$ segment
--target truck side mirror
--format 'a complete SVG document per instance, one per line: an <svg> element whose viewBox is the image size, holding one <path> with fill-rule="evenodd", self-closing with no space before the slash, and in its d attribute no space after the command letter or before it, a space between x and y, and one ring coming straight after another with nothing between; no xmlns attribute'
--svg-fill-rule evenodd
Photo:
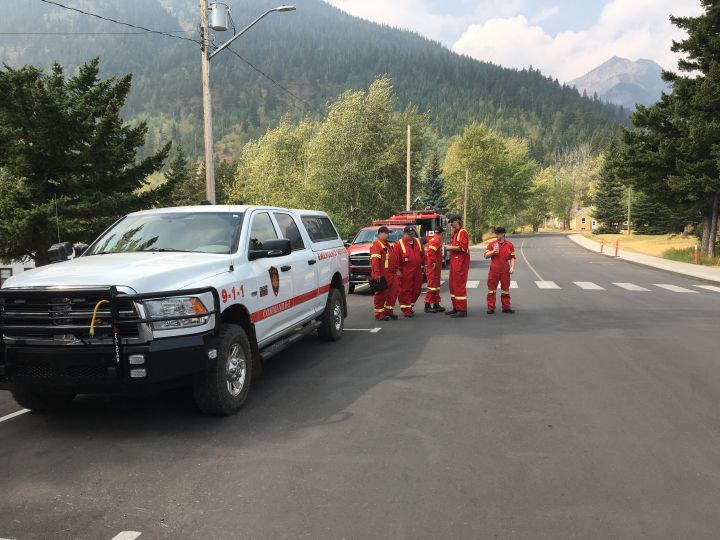
<svg viewBox="0 0 720 540"><path fill-rule="evenodd" d="M69 242L64 242L60 243L54 244L48 249L48 257L51 263L56 263L60 262L67 261L69 256L73 253L73 245Z"/></svg>
<svg viewBox="0 0 720 540"><path fill-rule="evenodd" d="M74 251L75 257L79 257L80 256L87 250L89 246L86 244L82 243L78 243L74 245Z"/></svg>

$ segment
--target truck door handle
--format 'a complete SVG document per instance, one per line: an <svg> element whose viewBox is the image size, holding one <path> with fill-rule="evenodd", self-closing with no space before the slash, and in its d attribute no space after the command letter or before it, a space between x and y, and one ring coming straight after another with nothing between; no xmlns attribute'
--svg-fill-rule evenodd
<svg viewBox="0 0 720 540"><path fill-rule="evenodd" d="M290 271L292 267L288 265L284 266L281 266L281 271L284 272Z"/></svg>
<svg viewBox="0 0 720 540"><path fill-rule="evenodd" d="M316 264L317 260L315 259L310 259L312 260L308 260L308 265L312 265Z"/></svg>

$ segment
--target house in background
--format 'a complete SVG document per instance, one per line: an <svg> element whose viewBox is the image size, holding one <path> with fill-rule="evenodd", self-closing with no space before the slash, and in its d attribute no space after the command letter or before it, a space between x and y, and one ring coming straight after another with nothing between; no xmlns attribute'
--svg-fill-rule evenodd
<svg viewBox="0 0 720 540"><path fill-rule="evenodd" d="M576 231L595 231L598 227L598 221L591 215L593 208L591 207L577 207L570 222L570 229Z"/></svg>
<svg viewBox="0 0 720 540"><path fill-rule="evenodd" d="M0 262L0 286L9 278L25 271L35 269L35 263L29 259L25 261L6 263Z"/></svg>

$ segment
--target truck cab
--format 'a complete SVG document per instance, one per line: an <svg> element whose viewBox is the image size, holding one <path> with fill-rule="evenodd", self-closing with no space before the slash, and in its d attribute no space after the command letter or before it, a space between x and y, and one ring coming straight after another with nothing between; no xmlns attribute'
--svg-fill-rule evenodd
<svg viewBox="0 0 720 540"><path fill-rule="evenodd" d="M69 261L41 267L7 279L0 290L0 388L9 389L22 407L46 412L72 400L78 394L148 391L170 386L191 385L199 408L205 413L227 415L239 410L247 398L252 377L259 374L266 359L313 331L326 341L340 340L347 312L348 254L330 218L324 212L255 206L198 206L150 210L130 214L117 221L79 256Z"/></svg>

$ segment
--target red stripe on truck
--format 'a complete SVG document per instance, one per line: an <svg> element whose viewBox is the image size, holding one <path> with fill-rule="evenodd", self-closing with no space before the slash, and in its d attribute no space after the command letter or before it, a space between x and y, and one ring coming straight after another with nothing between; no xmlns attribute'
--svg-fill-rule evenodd
<svg viewBox="0 0 720 540"><path fill-rule="evenodd" d="M330 285L326 285L319 288L268 307L251 314L251 322L255 323L263 320L301 304L311 300L330 291L331 287ZM347 283L350 278L345 278L342 282Z"/></svg>

